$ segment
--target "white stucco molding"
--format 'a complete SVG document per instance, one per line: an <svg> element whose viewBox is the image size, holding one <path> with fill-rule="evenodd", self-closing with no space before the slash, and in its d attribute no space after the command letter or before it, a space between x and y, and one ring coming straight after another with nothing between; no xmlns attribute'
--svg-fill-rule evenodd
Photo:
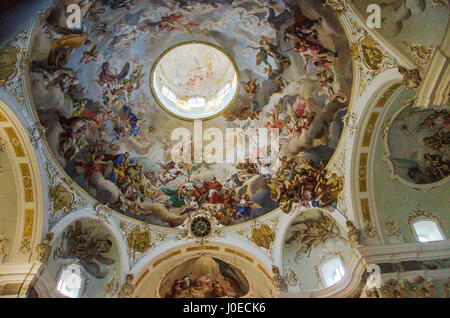
<svg viewBox="0 0 450 318"><path fill-rule="evenodd" d="M422 243L402 243L379 246L360 246L358 249L360 254L366 259L368 263L388 263L415 260L431 260L448 258L450 254L450 240L445 240L441 241Z"/></svg>
<svg viewBox="0 0 450 318"><path fill-rule="evenodd" d="M376 103L386 90L394 84L402 81L401 76L396 69L388 69L377 75L374 78L357 102L358 107L359 119L357 123L359 128L353 137L347 144L347 151L350 157L346 161L346 167L345 174L347 178L346 180L349 184L347 196L351 198L347 201L348 217L358 229L364 227L359 200L360 200L358 180L359 172L359 154L361 151L362 139L364 138L365 128L370 117L371 109L375 107ZM374 207L370 210L375 212ZM378 233L379 228L376 224Z"/></svg>

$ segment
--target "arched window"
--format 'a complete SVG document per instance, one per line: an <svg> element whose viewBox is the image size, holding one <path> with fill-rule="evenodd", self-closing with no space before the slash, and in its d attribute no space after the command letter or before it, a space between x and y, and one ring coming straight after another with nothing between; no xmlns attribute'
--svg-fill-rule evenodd
<svg viewBox="0 0 450 318"><path fill-rule="evenodd" d="M57 286L57 290L64 295L71 298L78 298L83 285L83 279L81 275L81 270L80 265L76 264L71 264L62 270Z"/></svg>
<svg viewBox="0 0 450 318"><path fill-rule="evenodd" d="M175 103L177 102L177 100L176 96L168 87L164 86L162 88L162 92L164 96L165 96L171 101Z"/></svg>
<svg viewBox="0 0 450 318"><path fill-rule="evenodd" d="M415 232L418 240L425 243L427 242L445 240L445 238L438 226L436 220L432 219L418 219L420 220L413 221L412 225Z"/></svg>
<svg viewBox="0 0 450 318"><path fill-rule="evenodd" d="M194 97L189 99L188 100L188 105L193 108L200 107L204 107L206 105L205 98L199 97Z"/></svg>
<svg viewBox="0 0 450 318"><path fill-rule="evenodd" d="M225 97L231 90L231 86L230 83L227 83L222 89L221 88L217 94L217 99L220 101L222 101Z"/></svg>
<svg viewBox="0 0 450 318"><path fill-rule="evenodd" d="M326 287L328 287L338 282L344 277L345 273L345 268L343 263L340 257L336 256L332 256L325 261L319 265L319 270L322 281L325 283Z"/></svg>

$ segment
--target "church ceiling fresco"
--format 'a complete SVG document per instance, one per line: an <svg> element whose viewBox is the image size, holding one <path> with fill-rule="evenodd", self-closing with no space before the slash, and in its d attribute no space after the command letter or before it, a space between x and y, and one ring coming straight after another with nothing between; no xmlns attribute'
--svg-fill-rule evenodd
<svg viewBox="0 0 450 318"><path fill-rule="evenodd" d="M394 167L394 173L406 180L415 184L427 184L436 182L447 178L450 173L449 167L450 163L449 151L450 149L450 116L449 111L445 109L435 110L431 109L427 110L421 110L415 109L411 106L409 106L400 112L391 124L388 137L389 159L392 163Z"/></svg>
<svg viewBox="0 0 450 318"><path fill-rule="evenodd" d="M117 244L110 231L102 225L97 224L93 219L82 218L76 220L66 227L62 233L54 240L53 247L49 255L44 275L50 275L54 281L58 280L62 270L73 264L79 265L81 269L79 274L84 279L85 283L82 287L80 293L80 297L104 297L108 293L110 288L119 277L121 264Z"/></svg>
<svg viewBox="0 0 450 318"><path fill-rule="evenodd" d="M169 272L163 279L160 289L160 296L168 298L204 298L241 297L247 294L249 290L249 282L242 272L238 269L224 261L207 255L202 256L189 260L179 265Z"/></svg>
<svg viewBox="0 0 450 318"><path fill-rule="evenodd" d="M265 214L279 207L285 212L290 212L293 203L321 207L334 204L343 184L336 176L327 176L325 167L336 149L343 129L342 118L347 112L351 92L352 68L349 45L344 32L332 10L324 5L324 1L229 1L134 1L132 5L125 5L129 1L98 1L84 9L83 31L71 31L57 18L61 13L57 7L45 17L35 35L31 58L30 77L32 97L41 122L47 129L47 141L55 157L67 174L93 197L126 215L158 225L173 227L180 226L192 211L200 207L207 208L224 225L234 225ZM162 52L184 41L204 41L220 47L234 59L240 74L240 90L235 102L220 116L203 122L203 129L216 127L224 132L228 128L280 128L280 158L275 174L270 175L263 163L176 163L171 160L171 132L180 126L193 131L193 123L173 117L165 112L152 97L149 79L152 66Z"/></svg>
<svg viewBox="0 0 450 318"><path fill-rule="evenodd" d="M340 225L329 215L325 212L318 209L309 209L296 216L287 230L282 249L285 287L288 291L301 291L312 290L326 287L319 273L319 265L329 258L335 256L339 257L344 263L348 262L351 256L351 249L347 240L345 229Z"/></svg>

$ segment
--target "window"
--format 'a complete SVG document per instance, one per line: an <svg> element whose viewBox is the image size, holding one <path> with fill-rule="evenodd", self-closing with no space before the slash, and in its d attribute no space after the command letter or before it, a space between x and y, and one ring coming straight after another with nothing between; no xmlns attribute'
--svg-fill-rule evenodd
<svg viewBox="0 0 450 318"><path fill-rule="evenodd" d="M198 97L193 97L195 98L190 98L188 101L188 105L191 107L204 107L206 103L204 98Z"/></svg>
<svg viewBox="0 0 450 318"><path fill-rule="evenodd" d="M321 264L319 268L320 274L322 279L325 283L326 287L328 287L336 283L342 279L345 275L345 271L344 266L339 256L333 256Z"/></svg>
<svg viewBox="0 0 450 318"><path fill-rule="evenodd" d="M177 100L176 96L170 89L165 86L162 87L162 92L164 96L165 96L171 101L175 103Z"/></svg>
<svg viewBox="0 0 450 318"><path fill-rule="evenodd" d="M71 298L78 298L82 287L83 280L81 276L81 267L77 264L71 264L64 269L61 273L57 286L57 290L64 295Z"/></svg>
<svg viewBox="0 0 450 318"><path fill-rule="evenodd" d="M231 86L228 82L217 94L217 99L220 101L222 101L227 94L231 91Z"/></svg>
<svg viewBox="0 0 450 318"><path fill-rule="evenodd" d="M428 219L430 220L418 220L413 223L413 227L419 241L424 243L427 242L445 240L445 239L438 226L434 220Z"/></svg>

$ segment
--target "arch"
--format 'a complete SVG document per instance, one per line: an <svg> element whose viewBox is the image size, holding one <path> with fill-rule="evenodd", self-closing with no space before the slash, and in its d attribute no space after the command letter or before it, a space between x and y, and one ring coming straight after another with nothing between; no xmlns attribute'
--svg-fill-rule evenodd
<svg viewBox="0 0 450 318"><path fill-rule="evenodd" d="M81 275L85 283L83 289L83 294L78 297L89 297L95 294L93 297L114 297L123 282L128 271L128 258L126 253L127 249L119 231L114 222L108 217L106 221L102 222L98 225L100 229L95 225L96 220L89 208L74 212L59 221L52 229L53 236L49 244L52 248L48 261L42 264L37 277L33 284L34 289L40 297L63 297L57 289L58 279L62 271L67 265L74 264L81 264ZM106 254L104 258L114 259L116 262L99 261L107 267L86 267L81 258L73 257L71 253L67 253L66 243L63 243L64 235L71 232L65 232L69 226L77 226L76 221L80 221L79 225L84 234L86 230L88 242L91 238L103 241L103 251L99 251L100 255ZM105 250L105 244L109 240L113 243ZM106 287L110 287L110 285L115 285L110 290L106 291ZM109 235L105 237L105 233ZM58 250L58 254L54 253Z"/></svg>
<svg viewBox="0 0 450 318"><path fill-rule="evenodd" d="M5 140L7 152L13 167L16 180L16 184L19 189L18 220L16 239L12 248L12 253L22 262L30 262L33 252L34 247L40 242L46 231L46 217L45 213L46 201L44 198L45 192L42 185L44 183L40 172L42 168L40 154L34 150L27 132L28 125L21 112L17 111L17 103L5 92L0 89L0 127L2 135L6 136ZM24 240L28 242L23 250L27 253L19 253L20 245ZM29 254L29 258L25 259L17 254ZM18 239L20 235L22 239Z"/></svg>
<svg viewBox="0 0 450 318"><path fill-rule="evenodd" d="M173 269L188 259L206 255L220 259L231 264L238 269L245 275L250 285L249 297L265 297L274 296L275 286L272 281L271 270L266 266L253 254L242 248L237 246L219 242L210 242L202 246L194 243L185 243L169 249L150 260L139 272L133 271L134 275L133 284L135 288L133 297L158 297L162 278ZM143 288L147 285L151 286L151 290ZM256 286L255 281L262 285Z"/></svg>
<svg viewBox="0 0 450 318"><path fill-rule="evenodd" d="M354 168L360 166L359 156L361 152L362 144L372 111L375 107L379 107L382 99L386 102L391 95L399 86L402 78L396 69L389 69L377 75L374 78L362 95L359 100L360 109L358 111L361 115L359 122L359 127L353 139L348 145L348 151L352 154L346 166L346 173L349 177L349 192L351 199L347 201L347 209L349 212L348 219L352 221L357 228L364 227L363 215L356 211L361 211L359 184L358 183L360 173L359 169ZM379 120L374 123L373 131L376 131L375 127L379 124ZM384 109L380 108L381 112Z"/></svg>
<svg viewBox="0 0 450 318"><path fill-rule="evenodd" d="M335 220L340 225L345 229L346 227L346 219L344 215L340 211L336 209L331 206L324 208L302 208L292 212L288 214L281 214L280 219L275 238L273 246L274 256L274 264L279 268L281 273L283 273L283 264L282 257L283 247L288 229L292 224L295 218L308 210L317 209L324 212Z"/></svg>
<svg viewBox="0 0 450 318"><path fill-rule="evenodd" d="M127 253L127 248L126 243L120 230L118 226L113 222L111 218L108 218L108 222L104 222L101 224L109 230L118 246L121 268L121 274L124 281L126 275L129 271L129 259ZM52 241L50 241L50 245L52 245L60 235L65 230L67 226L71 224L78 219L85 218L96 219L92 212L92 209L86 208L81 210L73 212L68 215L60 220L52 229L52 231L54 234Z"/></svg>
<svg viewBox="0 0 450 318"><path fill-rule="evenodd" d="M307 297L347 297L353 294L358 287L361 281L361 277L366 267L364 259L356 249L351 249L351 255L349 255L347 261L343 259L345 267L345 275L339 282L330 286L306 291L292 292L284 292L278 295L280 297L285 297L294 298L298 297L302 298ZM295 218L309 211L317 210L325 214L335 220L341 231L347 231L346 230L346 218L339 210L332 208L328 209L314 208L308 208L306 209L298 210L297 212L288 214L284 219L280 220L280 226L282 226L284 230L278 232L276 239L277 244L275 248L279 251L277 255L276 265L280 268L280 274L285 275L285 268L283 260L283 254L284 244L287 233ZM311 275L313 275L313 271L311 268ZM332 254L327 255L331 256Z"/></svg>

